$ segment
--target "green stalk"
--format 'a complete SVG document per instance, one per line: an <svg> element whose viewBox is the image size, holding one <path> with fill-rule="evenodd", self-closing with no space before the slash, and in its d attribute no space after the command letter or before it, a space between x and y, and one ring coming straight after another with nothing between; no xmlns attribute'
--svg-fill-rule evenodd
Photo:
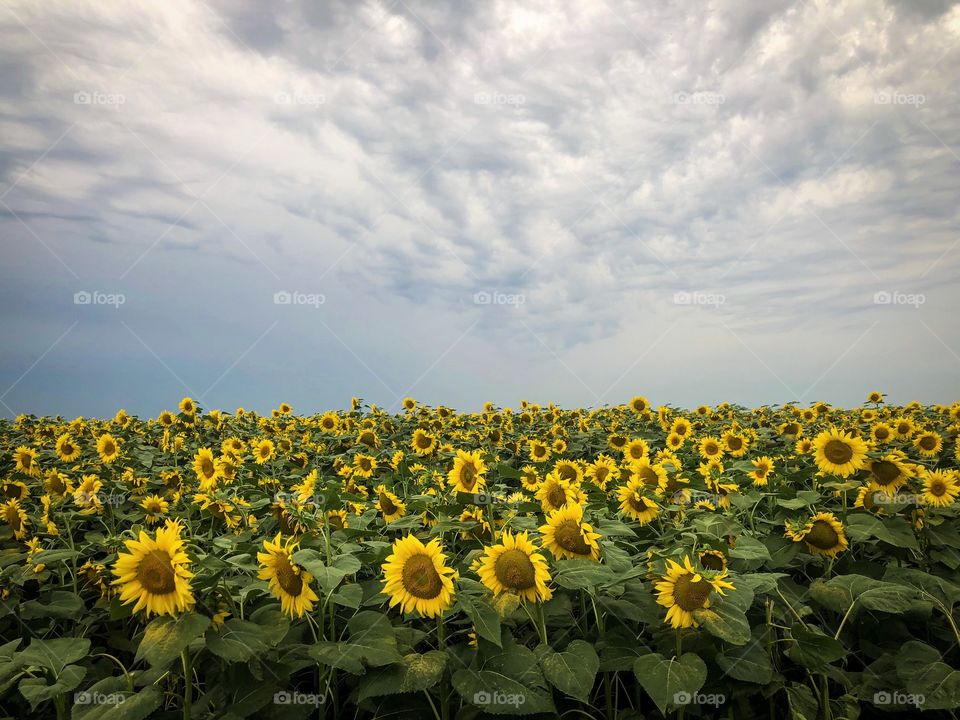
<svg viewBox="0 0 960 720"><path fill-rule="evenodd" d="M441 716L442 720L449 720L449 708L448 699L449 691L447 670L445 666L441 678L440 700L441 704ZM438 650L446 654L446 635L442 613L437 617L438 639Z"/></svg>
<svg viewBox="0 0 960 720"><path fill-rule="evenodd" d="M193 689L192 682L192 670L188 647L181 652L181 657L185 684L184 695L183 716L184 720L190 720L192 715L192 693Z"/></svg>

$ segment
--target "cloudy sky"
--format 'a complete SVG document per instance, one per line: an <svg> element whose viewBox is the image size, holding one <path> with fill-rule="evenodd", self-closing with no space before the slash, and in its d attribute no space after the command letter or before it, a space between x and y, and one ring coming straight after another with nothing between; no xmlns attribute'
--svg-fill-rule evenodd
<svg viewBox="0 0 960 720"><path fill-rule="evenodd" d="M868 389L885 390L893 401L951 402L960 396L960 102L960 5L940 1L821 0L502 2L169 0L159 3L0 0L0 411L105 415L118 408L152 416L189 393L206 407L269 409L286 400L303 412L347 405L352 394L391 408L406 396L472 410L487 400L514 407L520 399L595 407L645 393L655 404L861 402Z"/></svg>

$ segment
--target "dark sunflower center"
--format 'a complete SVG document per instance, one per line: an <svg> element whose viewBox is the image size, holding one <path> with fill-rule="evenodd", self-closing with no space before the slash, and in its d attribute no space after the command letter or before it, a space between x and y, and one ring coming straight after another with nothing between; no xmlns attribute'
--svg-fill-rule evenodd
<svg viewBox="0 0 960 720"><path fill-rule="evenodd" d="M105 455L111 455L115 453L116 447L112 442L108 441L104 443L103 449Z"/></svg>
<svg viewBox="0 0 960 720"><path fill-rule="evenodd" d="M165 550L155 549L144 556L138 565L137 578L141 585L150 593L160 595L172 593L176 591L175 574L170 556Z"/></svg>
<svg viewBox="0 0 960 720"><path fill-rule="evenodd" d="M147 512L152 513L157 513L161 511L161 507L158 501L149 501L146 508Z"/></svg>
<svg viewBox="0 0 960 720"><path fill-rule="evenodd" d="M703 579L695 582L691 581L694 575L686 574L677 579L673 593L674 600L679 607L686 611L692 611L704 608L705 604L713 589L711 584Z"/></svg>
<svg viewBox="0 0 960 720"><path fill-rule="evenodd" d="M733 450L738 450L742 447L743 443L742 439L737 437L733 437L728 440L728 446Z"/></svg>
<svg viewBox="0 0 960 720"><path fill-rule="evenodd" d="M641 497L637 497L635 494L628 499L628 503L631 508L637 512L640 513L647 511L650 507L645 499Z"/></svg>
<svg viewBox="0 0 960 720"><path fill-rule="evenodd" d="M61 494L65 493L66 489L66 485L60 476L61 475L54 475L50 478L49 485L50 489L53 493L57 494Z"/></svg>
<svg viewBox="0 0 960 720"><path fill-rule="evenodd" d="M338 515L331 515L328 520L329 524L336 529L344 529L344 522L342 516Z"/></svg>
<svg viewBox="0 0 960 720"><path fill-rule="evenodd" d="M572 481L576 479L577 475L576 469L571 465L561 465L558 469L559 474L561 478L568 481Z"/></svg>
<svg viewBox="0 0 960 720"><path fill-rule="evenodd" d="M705 569L713 571L720 571L724 569L724 563L722 557L713 553L709 553L701 556L701 563Z"/></svg>
<svg viewBox="0 0 960 720"><path fill-rule="evenodd" d="M553 506L559 508L566 504L566 497L565 492L561 486L554 484L546 495L548 502Z"/></svg>
<svg viewBox="0 0 960 720"><path fill-rule="evenodd" d="M392 515L397 511L397 507L386 493L382 492L379 495L379 502L382 512L386 515Z"/></svg>
<svg viewBox="0 0 960 720"><path fill-rule="evenodd" d="M785 434L792 435L797 435L800 431L800 426L796 423L788 423L784 429Z"/></svg>
<svg viewBox="0 0 960 720"><path fill-rule="evenodd" d="M536 572L533 564L527 554L520 550L510 549L501 554L496 561L494 570L498 581L508 589L519 590L526 590L535 586Z"/></svg>
<svg viewBox="0 0 960 720"><path fill-rule="evenodd" d="M644 455L643 447L637 445L630 448L630 456L634 459L641 459Z"/></svg>
<svg viewBox="0 0 960 720"><path fill-rule="evenodd" d="M932 481L929 487L929 492L936 497L940 497L946 494L946 485L941 479L936 479Z"/></svg>
<svg viewBox="0 0 960 720"><path fill-rule="evenodd" d="M555 528L554 533L555 541L561 548L578 555L587 555L591 554L591 548L584 540L579 523L571 520L568 520L563 522Z"/></svg>
<svg viewBox="0 0 960 720"><path fill-rule="evenodd" d="M601 483L608 477L609 473L609 467L601 466L596 469L595 474L595 478L596 482Z"/></svg>
<svg viewBox="0 0 960 720"><path fill-rule="evenodd" d="M837 439L831 439L824 445L824 454L831 463L838 465L842 465L850 461L853 456L853 449L846 443Z"/></svg>
<svg viewBox="0 0 960 720"><path fill-rule="evenodd" d="M838 545L840 537L834 528L828 522L821 520L817 520L813 525L810 531L804 538L805 542L819 549L824 550L832 549Z"/></svg>
<svg viewBox="0 0 960 720"><path fill-rule="evenodd" d="M885 460L872 463L871 471L878 485L884 486L888 485L896 481L900 475L900 471L896 464Z"/></svg>
<svg viewBox="0 0 960 720"><path fill-rule="evenodd" d="M476 481L477 477L476 467L469 463L462 466L460 476L461 484L468 489L472 488Z"/></svg>
<svg viewBox="0 0 960 720"><path fill-rule="evenodd" d="M889 430L884 427L880 427L875 430L874 435L877 439L882 440L886 440L889 436Z"/></svg>
<svg viewBox="0 0 960 720"><path fill-rule="evenodd" d="M65 442L61 447L63 454L67 455L71 455L74 451L74 447L69 442Z"/></svg>
<svg viewBox="0 0 960 720"><path fill-rule="evenodd" d="M421 449L426 449L430 447L431 443L430 438L425 435L420 435L417 439L417 446Z"/></svg>
<svg viewBox="0 0 960 720"><path fill-rule="evenodd" d="M404 589L413 596L423 599L433 599L438 597L443 587L442 578L437 571L431 558L422 554L417 554L407 559L402 570L402 581Z"/></svg>
<svg viewBox="0 0 960 720"><path fill-rule="evenodd" d="M366 472L371 469L371 461L367 458L361 458L359 464L362 471Z"/></svg>
<svg viewBox="0 0 960 720"><path fill-rule="evenodd" d="M644 467L638 474L643 483L648 486L655 486L659 485L659 477L653 469L649 467Z"/></svg>
<svg viewBox="0 0 960 720"><path fill-rule="evenodd" d="M295 597L299 597L303 587L303 581L300 574L295 571L288 558L281 556L277 558L275 566L275 572L277 580L281 588L288 594Z"/></svg>
<svg viewBox="0 0 960 720"><path fill-rule="evenodd" d="M936 437L928 435L922 438L919 442L919 446L924 450L929 451L933 450L936 446Z"/></svg>
<svg viewBox="0 0 960 720"><path fill-rule="evenodd" d="M719 449L718 445L711 442L704 445L704 452L708 455L714 455L718 453Z"/></svg>
<svg viewBox="0 0 960 720"><path fill-rule="evenodd" d="M908 433L910 429L910 425L906 423L900 423L897 427L897 432L900 434L904 434Z"/></svg>
<svg viewBox="0 0 960 720"><path fill-rule="evenodd" d="M204 477L211 478L214 474L214 464L212 460L208 457L204 457L201 461L201 471Z"/></svg>

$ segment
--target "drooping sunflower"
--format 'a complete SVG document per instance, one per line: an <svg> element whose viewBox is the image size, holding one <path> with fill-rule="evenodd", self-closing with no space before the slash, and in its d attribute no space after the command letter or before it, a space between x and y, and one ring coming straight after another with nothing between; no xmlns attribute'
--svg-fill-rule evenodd
<svg viewBox="0 0 960 720"><path fill-rule="evenodd" d="M471 540L489 541L492 537L492 533L490 523L488 522L482 509L477 507L469 507L464 509L459 517L459 522L473 523L477 524L470 529L461 531L460 539Z"/></svg>
<svg viewBox="0 0 960 720"><path fill-rule="evenodd" d="M721 572L727 570L727 560L726 556L722 551L716 550L707 550L699 553L699 559L700 565L708 571Z"/></svg>
<svg viewBox="0 0 960 720"><path fill-rule="evenodd" d="M644 496L643 492L646 486L643 481L638 478L634 477L624 485L617 489L617 497L620 502L620 511L638 521L640 525L645 525L654 519L660 512L659 505L653 500Z"/></svg>
<svg viewBox="0 0 960 720"><path fill-rule="evenodd" d="M169 510L169 504L165 499L158 495L149 495L142 500L141 506L146 513L145 520L149 525L153 525L159 522Z"/></svg>
<svg viewBox="0 0 960 720"><path fill-rule="evenodd" d="M482 491L485 486L485 479L484 474L488 468L483 460L480 451L469 452L462 450L457 450L452 469L448 473L448 483L455 492L474 493Z"/></svg>
<svg viewBox="0 0 960 720"><path fill-rule="evenodd" d="M412 534L393 543L393 552L386 559L383 565L384 579L383 592L390 596L389 607L400 605L403 612L408 613L416 610L422 617L431 618L439 616L453 604L454 598L453 580L458 576L457 572L446 565L446 558L439 538L435 538L425 545Z"/></svg>
<svg viewBox="0 0 960 720"><path fill-rule="evenodd" d="M552 591L547 585L551 578L546 559L529 539L526 531L515 534L505 530L501 537L501 543L486 548L483 555L477 562L477 572L483 584L497 597L504 593L515 595L521 600L532 602L544 602L552 598Z"/></svg>
<svg viewBox="0 0 960 720"><path fill-rule="evenodd" d="M583 493L578 486L560 477L556 471L552 471L544 479L536 493L536 498L540 501L544 514L560 508L569 503L582 504L585 499Z"/></svg>
<svg viewBox="0 0 960 720"><path fill-rule="evenodd" d="M436 437L419 428L414 431L411 442L411 446L415 453L421 456L427 456L434 452L437 444Z"/></svg>
<svg viewBox="0 0 960 720"><path fill-rule="evenodd" d="M830 557L835 557L841 552L847 549L849 544L842 523L830 512L821 512L816 514L801 528L796 527L788 521L785 524L785 536L797 542L804 541L810 553Z"/></svg>
<svg viewBox="0 0 960 720"><path fill-rule="evenodd" d="M0 512L3 518L13 533L16 539L23 539L26 535L28 531L29 521L26 513L22 508L19 501L14 498L0 505Z"/></svg>
<svg viewBox="0 0 960 720"><path fill-rule="evenodd" d="M682 565L668 558L666 572L654 586L658 592L657 603L668 608L664 621L676 629L700 626L694 615L695 611L710 608L710 597L713 592L724 595L724 589L735 589L733 584L725 580L727 574L725 570L717 572L699 572L692 565L689 556L684 556Z"/></svg>
<svg viewBox="0 0 960 720"><path fill-rule="evenodd" d="M583 506L570 504L548 514L546 524L539 528L544 546L558 559L587 559L599 561L600 549L597 540L602 536L595 532L590 524L583 522Z"/></svg>
<svg viewBox="0 0 960 720"><path fill-rule="evenodd" d="M865 466L868 471L869 487L871 491L875 492L879 491L891 496L915 474L911 465L904 461L904 456L899 453L890 453L879 459L868 459Z"/></svg>
<svg viewBox="0 0 960 720"><path fill-rule="evenodd" d="M922 479L924 484L922 499L925 504L940 507L945 507L954 503L960 491L958 484L956 471L944 470L924 471Z"/></svg>
<svg viewBox="0 0 960 720"><path fill-rule="evenodd" d="M25 474L33 476L39 474L39 466L36 461L38 453L34 449L24 446L18 446L14 452L14 458L17 470Z"/></svg>
<svg viewBox="0 0 960 720"><path fill-rule="evenodd" d="M385 485L380 484L375 488L378 498L377 503L377 507L384 517L385 522L389 523L406 515L406 506L396 495L388 490Z"/></svg>
<svg viewBox="0 0 960 720"><path fill-rule="evenodd" d="M767 486L770 474L774 469L774 461L769 457L763 456L752 460L752 464L755 468L747 475L753 479L753 484L757 486Z"/></svg>
<svg viewBox="0 0 960 720"><path fill-rule="evenodd" d="M72 462L80 456L80 448L69 433L64 433L57 438L55 448L55 452L62 461L67 462Z"/></svg>
<svg viewBox="0 0 960 720"><path fill-rule="evenodd" d="M847 477L863 467L866 461L867 446L865 442L853 433L832 428L822 432L814 439L815 455L815 461L820 471L840 477Z"/></svg>
<svg viewBox="0 0 960 720"><path fill-rule="evenodd" d="M138 539L125 541L128 553L120 553L114 565L113 572L116 578L112 584L119 587L119 600L125 604L135 601L133 613L144 610L147 617L154 615L171 615L191 609L195 602L190 583L193 573L189 571L190 560L185 551L181 535L182 525L169 520L165 527L157 530L153 539L142 530Z"/></svg>
<svg viewBox="0 0 960 720"><path fill-rule="evenodd" d="M928 431L924 431L915 436L913 443L922 457L930 459L936 458L943 446L942 438L939 433Z"/></svg>
<svg viewBox="0 0 960 720"><path fill-rule="evenodd" d="M257 578L268 581L272 594L280 600L282 612L291 617L301 617L306 613L312 611L314 604L319 598L310 586L313 579L313 575L292 561L292 557L298 546L293 537L283 541L279 532L273 541L265 540L263 544L264 552L257 552L257 559L261 566Z"/></svg>

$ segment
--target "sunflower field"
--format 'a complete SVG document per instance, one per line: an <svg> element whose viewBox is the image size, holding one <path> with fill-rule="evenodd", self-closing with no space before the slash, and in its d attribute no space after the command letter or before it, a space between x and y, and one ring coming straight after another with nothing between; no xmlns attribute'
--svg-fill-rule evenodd
<svg viewBox="0 0 960 720"><path fill-rule="evenodd" d="M477 718L502 715L579 718L956 718L960 702L960 526L956 516L960 485L960 404L890 406L876 391L857 409L828 406L654 408L639 395L625 405L570 410L533 404L463 413L406 399L397 414L353 400L352 409L302 417L285 403L268 415L204 411L189 397L154 420L119 412L110 420L25 416L0 421L0 717L89 719L190 718Z"/></svg>

